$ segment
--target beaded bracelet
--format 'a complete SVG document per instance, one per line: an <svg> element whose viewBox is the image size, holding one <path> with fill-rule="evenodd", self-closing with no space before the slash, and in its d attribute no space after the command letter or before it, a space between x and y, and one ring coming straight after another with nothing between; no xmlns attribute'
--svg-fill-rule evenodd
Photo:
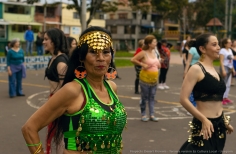
<svg viewBox="0 0 236 154"><path fill-rule="evenodd" d="M36 144L25 144L30 147L33 146L38 146L43 143L40 142Z"/></svg>
<svg viewBox="0 0 236 154"><path fill-rule="evenodd" d="M41 143L37 149L34 154L37 154L41 152L42 150L42 145Z"/></svg>

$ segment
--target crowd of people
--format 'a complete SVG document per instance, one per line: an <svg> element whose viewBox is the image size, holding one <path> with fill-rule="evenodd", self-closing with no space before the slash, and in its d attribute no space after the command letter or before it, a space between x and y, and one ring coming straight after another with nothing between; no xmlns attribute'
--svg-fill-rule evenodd
<svg viewBox="0 0 236 154"><path fill-rule="evenodd" d="M43 33L39 32L37 36L36 43L38 55L42 55L44 52L52 56L45 71L45 78L49 79L50 95L47 102L34 113L27 121L22 128L22 132L30 152L34 154L39 153L43 153L50 154L53 141L56 145L56 154L84 154L90 152L100 154L112 153L116 154L121 152L123 147L122 137L122 133L127 123L127 114L124 106L120 101L117 94L117 85L111 80L118 77L114 61L114 57L115 51L112 46L112 37L109 31L100 27L92 26L82 32L78 41L74 38L70 37L66 37L62 31L56 28L49 29ZM180 104L194 117L190 123L191 130L189 139L183 144L179 151L179 154L186 153L186 151L203 150L213 150L222 151L224 147L226 139L226 133L233 133L233 128L229 122L230 118L223 113L223 105L234 103L229 98L230 85L234 84L233 78L236 74L234 69L236 52L236 41L232 41L227 38L221 41L221 47L217 38L212 34L207 34L200 35L194 39L189 36L182 42L181 53L184 68L183 79L180 96ZM166 83L167 75L170 65L171 54L170 49L173 46L165 39L159 40L153 35L148 35L144 38L139 40L137 49L131 61L134 65L136 73L136 78L134 82L134 93L141 96L140 101L141 121L145 122L150 121L158 122L158 118L154 113L155 99L157 89L162 90L171 88ZM22 90L22 78L26 77L24 62L24 51L20 47L20 41L16 39L10 42L6 47L7 63L7 68L9 79L9 94L10 98L17 96L25 96ZM32 48L31 27L29 26L25 36L27 43L26 54L32 54ZM45 127L48 128L46 145L44 150L38 132ZM212 62L217 59L220 61L220 69L218 74ZM146 112L146 106L148 103L149 115Z"/></svg>

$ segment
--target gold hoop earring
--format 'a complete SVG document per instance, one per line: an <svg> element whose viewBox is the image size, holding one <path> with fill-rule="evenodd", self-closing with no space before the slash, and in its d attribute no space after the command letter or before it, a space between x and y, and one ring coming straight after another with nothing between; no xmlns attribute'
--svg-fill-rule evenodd
<svg viewBox="0 0 236 154"><path fill-rule="evenodd" d="M202 62L204 61L205 57L204 53L203 55L202 53L199 60Z"/></svg>

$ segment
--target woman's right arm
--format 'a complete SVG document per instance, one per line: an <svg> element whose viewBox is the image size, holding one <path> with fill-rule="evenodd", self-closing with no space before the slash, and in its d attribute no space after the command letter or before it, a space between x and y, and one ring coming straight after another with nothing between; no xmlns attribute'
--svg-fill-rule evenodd
<svg viewBox="0 0 236 154"><path fill-rule="evenodd" d="M142 66L142 62L140 60L144 58L144 52L142 51L140 52L133 57L131 58L131 62L136 65Z"/></svg>
<svg viewBox="0 0 236 154"><path fill-rule="evenodd" d="M193 56L190 52L188 55L188 61L187 59L186 64L184 72L184 78L187 73L189 69L191 61L192 61Z"/></svg>
<svg viewBox="0 0 236 154"><path fill-rule="evenodd" d="M82 96L81 90L81 86L76 83L72 82L67 84L58 91L41 107L31 116L23 126L22 129L22 133L26 142L26 144L36 144L40 143L40 139L38 133L40 130L46 126L65 113L69 111L74 107L73 105L78 96ZM28 146L29 149L32 154L34 154L39 146ZM81 108L77 109L73 109L78 111ZM81 104L82 106L82 102L81 100ZM43 149L42 152L40 153L43 153Z"/></svg>
<svg viewBox="0 0 236 154"><path fill-rule="evenodd" d="M186 64L186 53L184 51L182 54L183 60Z"/></svg>
<svg viewBox="0 0 236 154"><path fill-rule="evenodd" d="M222 72L222 76L225 77L226 75L226 73L223 62L224 62L224 55L222 54L220 54L219 58L220 56L220 65Z"/></svg>
<svg viewBox="0 0 236 154"><path fill-rule="evenodd" d="M140 52L133 57L131 58L131 62L136 65L143 66L141 67L145 67L148 65L146 64L145 64L141 61L143 60L145 55L145 51L142 51Z"/></svg>

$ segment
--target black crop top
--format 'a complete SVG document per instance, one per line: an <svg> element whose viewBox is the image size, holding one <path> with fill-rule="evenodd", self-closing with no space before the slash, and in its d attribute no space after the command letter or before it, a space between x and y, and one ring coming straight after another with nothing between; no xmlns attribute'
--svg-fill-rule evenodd
<svg viewBox="0 0 236 154"><path fill-rule="evenodd" d="M195 102L196 101L222 101L223 99L223 95L226 89L226 87L225 83L219 74L220 81L219 79L219 81L209 73L206 71L202 64L198 62L196 65L199 65L201 68L205 76L201 81L197 82L193 89L193 94Z"/></svg>
<svg viewBox="0 0 236 154"><path fill-rule="evenodd" d="M45 73L45 77L46 77L50 80L55 82L59 82L59 80L64 80L64 78L59 78L59 73L58 75L57 67L58 63L63 62L67 64L68 60L68 56L64 54L60 54L62 55L57 56L49 67L46 68ZM51 61L51 58L48 64L48 66L49 66L49 65ZM65 75L60 75L63 76Z"/></svg>

